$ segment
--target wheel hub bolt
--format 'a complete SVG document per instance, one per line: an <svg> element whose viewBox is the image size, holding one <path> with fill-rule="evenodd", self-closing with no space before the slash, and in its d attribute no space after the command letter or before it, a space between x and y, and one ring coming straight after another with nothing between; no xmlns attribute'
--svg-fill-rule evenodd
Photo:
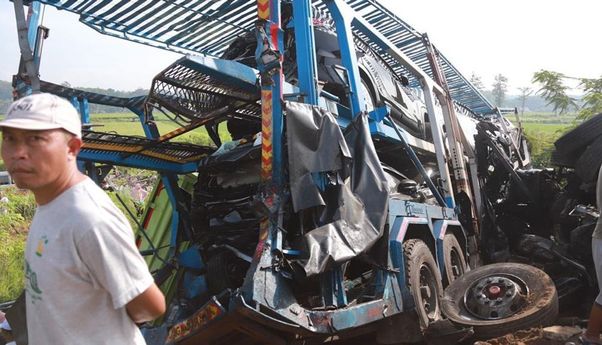
<svg viewBox="0 0 602 345"><path fill-rule="evenodd" d="M493 285L488 288L488 293L491 298L496 298L500 295L501 291L501 289L500 287L496 285Z"/></svg>

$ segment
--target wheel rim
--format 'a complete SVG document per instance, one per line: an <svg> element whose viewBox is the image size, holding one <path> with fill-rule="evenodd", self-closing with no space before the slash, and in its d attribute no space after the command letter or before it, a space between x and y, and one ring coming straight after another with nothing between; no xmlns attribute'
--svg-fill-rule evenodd
<svg viewBox="0 0 602 345"><path fill-rule="evenodd" d="M464 264L463 266L460 254L461 255L456 249L457 248L452 248L450 254L451 272L450 272L454 280L460 276L464 273Z"/></svg>
<svg viewBox="0 0 602 345"><path fill-rule="evenodd" d="M437 289L434 277L429 266L423 264L420 269L420 298L421 306L430 322L437 318L438 308L438 300Z"/></svg>
<svg viewBox="0 0 602 345"><path fill-rule="evenodd" d="M525 305L529 291L525 282L517 276L506 274L495 274L480 279L473 283L466 291L464 295L464 303L466 308L469 313L478 318L486 320L496 320L509 317L517 313Z"/></svg>

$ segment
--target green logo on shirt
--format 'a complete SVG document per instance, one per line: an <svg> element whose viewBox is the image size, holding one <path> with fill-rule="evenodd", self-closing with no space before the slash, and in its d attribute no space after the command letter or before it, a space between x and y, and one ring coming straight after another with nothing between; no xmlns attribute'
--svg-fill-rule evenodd
<svg viewBox="0 0 602 345"><path fill-rule="evenodd" d="M31 268L27 260L25 262L26 266L26 270L25 275L27 282L26 286L27 290L34 299L41 299L41 296L42 292L38 285L37 276L37 275Z"/></svg>

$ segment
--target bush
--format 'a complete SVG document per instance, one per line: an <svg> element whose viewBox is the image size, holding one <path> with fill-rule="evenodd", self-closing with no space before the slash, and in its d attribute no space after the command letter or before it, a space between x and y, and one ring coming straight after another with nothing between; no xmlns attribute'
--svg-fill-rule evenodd
<svg viewBox="0 0 602 345"><path fill-rule="evenodd" d="M1 194L10 200L7 205L0 205L0 243L2 243L2 249L0 252L0 284L0 302L14 300L24 287L23 276L24 251L28 228L35 212L36 204L32 194L27 191L19 190L14 187L0 189Z"/></svg>
<svg viewBox="0 0 602 345"><path fill-rule="evenodd" d="M0 189L0 197L5 196L9 200L7 204L0 204L0 231L12 233L26 233L29 225L35 213L36 205L34 197L32 193L24 190L20 190L11 186Z"/></svg>
<svg viewBox="0 0 602 345"><path fill-rule="evenodd" d="M0 271L0 302L10 301L16 299L24 287L24 274L23 269L26 234L22 233L12 234L3 229L0 232L0 240L3 249L0 252L0 264L2 268Z"/></svg>

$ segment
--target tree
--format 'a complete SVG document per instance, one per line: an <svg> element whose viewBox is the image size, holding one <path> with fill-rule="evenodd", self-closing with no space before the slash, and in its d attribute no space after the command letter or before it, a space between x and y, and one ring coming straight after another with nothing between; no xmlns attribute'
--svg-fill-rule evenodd
<svg viewBox="0 0 602 345"><path fill-rule="evenodd" d="M507 90L507 85L508 79L504 76L501 74L497 74L494 79L495 81L493 85L492 93L496 104L496 106L501 107L504 101Z"/></svg>
<svg viewBox="0 0 602 345"><path fill-rule="evenodd" d="M532 81L540 84L543 86L537 92L546 100L548 105L553 105L554 111L557 115L563 114L572 108L576 110L577 106L574 99L567 95L568 87L564 85L564 80L568 78L564 74L556 72L544 70L540 70L534 74Z"/></svg>
<svg viewBox="0 0 602 345"><path fill-rule="evenodd" d="M583 88L584 92L583 101L583 105L579 113L579 117L585 119L597 114L602 113L602 78L596 79L590 79L582 78L579 86Z"/></svg>
<svg viewBox="0 0 602 345"><path fill-rule="evenodd" d="M594 115L602 113L602 77L597 79L587 78L580 78L570 77L557 72L541 70L533 75L533 81L543 85L539 91L548 102L548 104L553 104L555 110L558 109L561 113L571 108L579 109L579 112L578 117L584 120ZM577 105L574 99L567 95L568 87L563 84L566 79L579 80L578 88L582 89L584 93L582 100L582 104L580 108Z"/></svg>
<svg viewBox="0 0 602 345"><path fill-rule="evenodd" d="M484 85L480 77L473 72L470 79L470 82L478 91L482 92L485 90Z"/></svg>
<svg viewBox="0 0 602 345"><path fill-rule="evenodd" d="M524 114L525 104L528 97L528 96L532 94L533 90L529 87L521 87L523 88L519 88L519 90L521 93L520 97L521 103L521 115L523 115Z"/></svg>

